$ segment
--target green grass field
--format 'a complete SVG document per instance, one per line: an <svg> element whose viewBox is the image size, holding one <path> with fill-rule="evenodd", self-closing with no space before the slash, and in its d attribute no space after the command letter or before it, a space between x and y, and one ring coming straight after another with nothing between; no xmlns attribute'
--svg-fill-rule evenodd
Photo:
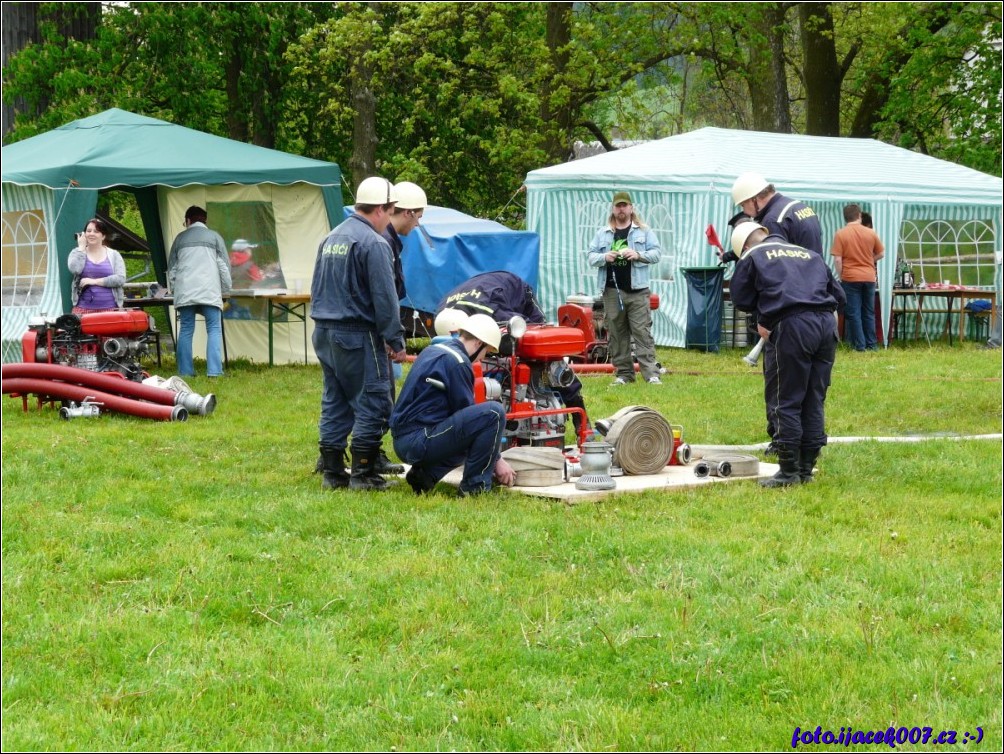
<svg viewBox="0 0 1004 754"><path fill-rule="evenodd" d="M925 442L834 444L824 450L812 485L767 491L748 480L673 493L624 494L573 506L506 491L462 501L448 485L416 498L404 484L386 493L323 492L314 469L320 381L318 367L231 364L226 378L189 380L196 389L218 394L215 414L169 424L109 414L97 419L62 421L52 408L22 413L20 400L3 397L3 750L790 750L794 730L885 730L889 727L958 731L956 750L994 751L1002 748L1001 440L951 440L952 435L1001 433L1001 354L969 344L899 347L875 354L840 351L827 407L833 437L931 435ZM765 441L761 377L732 350L716 355L660 348L666 384L610 388L608 376L583 378L586 401L594 420L635 402L656 408L695 444L745 444ZM945 750L945 746L906 743L896 749ZM892 750L886 745L853 744L848 750Z"/></svg>

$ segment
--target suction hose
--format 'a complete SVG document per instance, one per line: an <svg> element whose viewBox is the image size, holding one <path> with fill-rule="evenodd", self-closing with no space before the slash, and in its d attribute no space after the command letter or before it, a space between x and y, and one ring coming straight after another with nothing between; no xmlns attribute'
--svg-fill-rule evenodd
<svg viewBox="0 0 1004 754"><path fill-rule="evenodd" d="M22 377L9 378L4 375L2 383L2 393L24 395L32 393L43 396L80 402L91 401L103 404L105 409L144 418L165 421L187 421L189 411L183 406L174 406L160 405L100 391L92 387L42 379Z"/></svg>
<svg viewBox="0 0 1004 754"><path fill-rule="evenodd" d="M177 392L127 380L119 376L61 365L42 363L13 363L2 365L2 378L34 378L64 382L68 384L85 385L108 392L127 396L131 398L169 406L176 405L183 406L187 412L204 416L212 413L216 405L216 398L212 393L204 397L194 393Z"/></svg>

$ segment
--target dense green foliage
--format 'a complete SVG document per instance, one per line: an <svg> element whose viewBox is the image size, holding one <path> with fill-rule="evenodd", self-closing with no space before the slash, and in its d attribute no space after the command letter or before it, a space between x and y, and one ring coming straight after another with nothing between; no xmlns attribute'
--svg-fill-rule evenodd
<svg viewBox="0 0 1004 754"><path fill-rule="evenodd" d="M705 125L879 138L997 174L1001 171L1001 9L999 3L262 3L107 3L93 39L70 39L41 13L41 40L16 53L4 69L4 101L25 106L9 139L20 139L114 106L255 143L340 163L350 184L373 171L423 184L434 202L518 225L522 216L510 203L529 170L569 158L575 139L658 138Z"/></svg>
<svg viewBox="0 0 1004 754"><path fill-rule="evenodd" d="M421 498L402 488L384 493L322 492L314 467L320 368L231 365L226 379L191 379L196 390L216 392L220 402L214 415L167 424L118 415L62 422L52 408L21 413L20 402L3 396L3 741L5 750L172 751L371 750L789 750L794 727L867 730L918 726L985 733L977 752L1001 747L1001 440L958 441L941 435L1001 432L1001 353L966 345L897 347L875 354L839 353L827 405L830 436L933 436L922 442L831 442L811 486L768 491L747 480L676 491L661 489L572 505L506 491L462 501L448 484ZM732 350L716 355L659 349L670 370L662 386L609 387L609 376L583 377L585 399L594 416L608 416L626 403L645 403L680 425L691 444L739 444L763 441L762 377ZM895 749L939 751L931 745Z"/></svg>

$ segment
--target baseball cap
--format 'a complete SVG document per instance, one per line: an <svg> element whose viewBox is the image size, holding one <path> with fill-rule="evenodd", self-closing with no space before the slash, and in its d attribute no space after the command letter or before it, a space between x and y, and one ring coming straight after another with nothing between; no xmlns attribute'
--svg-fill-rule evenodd
<svg viewBox="0 0 1004 754"><path fill-rule="evenodd" d="M622 203L633 204L632 200L628 192L621 191L614 194L613 199L613 204L616 205Z"/></svg>

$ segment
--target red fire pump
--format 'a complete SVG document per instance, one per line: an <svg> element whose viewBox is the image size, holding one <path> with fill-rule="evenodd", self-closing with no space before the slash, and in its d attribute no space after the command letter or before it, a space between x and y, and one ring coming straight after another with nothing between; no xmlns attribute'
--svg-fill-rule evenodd
<svg viewBox="0 0 1004 754"><path fill-rule="evenodd" d="M506 408L506 439L509 446L535 445L564 448L566 420L575 412L581 416L578 444L585 443L589 429L583 409L565 406L557 389L569 387L576 378L566 357L582 354L586 346L581 329L549 325L529 325L520 317L515 317L508 323L508 332L503 335L498 353L489 356L475 366L475 401L499 400Z"/></svg>
<svg viewBox="0 0 1004 754"><path fill-rule="evenodd" d="M605 363L609 361L608 337L602 297L594 297L581 294L568 296L566 303L558 307L558 326L580 329L586 344L581 352L567 355L576 362L595 363ZM652 293L649 298L650 309L654 311L660 307L660 295Z"/></svg>
<svg viewBox="0 0 1004 754"><path fill-rule="evenodd" d="M149 376L139 364L139 359L148 354L152 328L149 315L140 309L89 313L81 315L65 314L53 319L42 317L33 318L29 323L29 329L22 337L22 358L25 363L45 363L69 366L96 372L117 372L127 379L138 382Z"/></svg>

